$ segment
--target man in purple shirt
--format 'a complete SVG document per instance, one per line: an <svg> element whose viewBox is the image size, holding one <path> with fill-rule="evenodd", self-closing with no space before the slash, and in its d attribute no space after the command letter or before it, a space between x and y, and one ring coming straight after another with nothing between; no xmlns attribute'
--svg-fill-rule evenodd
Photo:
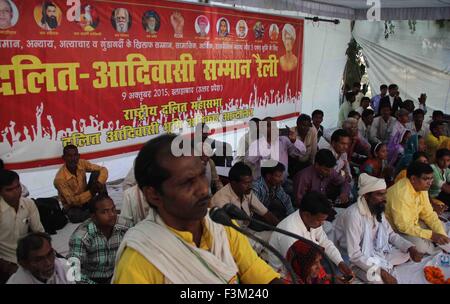
<svg viewBox="0 0 450 304"><path fill-rule="evenodd" d="M253 166L254 172L253 178L255 180L261 176L261 160L275 160L280 162L288 169L288 156L295 157L303 156L306 152L306 148L302 141L297 138L297 134L293 130L289 130L289 136L279 136L279 132L275 125L272 131L272 118L266 117L260 124L260 131L263 135L256 141L251 144L249 148L248 156L245 157L245 161L249 163ZM284 181L287 177L287 170L286 168L284 175Z"/></svg>
<svg viewBox="0 0 450 304"><path fill-rule="evenodd" d="M371 99L370 105L376 114L377 112L378 114L380 100L387 94L388 87L386 84L382 84L380 87L380 94L375 96Z"/></svg>
<svg viewBox="0 0 450 304"><path fill-rule="evenodd" d="M315 163L312 165L302 170L295 175L294 180L295 206L298 207L305 193L316 191L328 194L332 186L340 188L340 193L339 198L341 202L347 202L349 199L350 189L350 185L343 176L337 173L334 169L336 163L336 159L331 151L327 149L320 149L315 156Z"/></svg>

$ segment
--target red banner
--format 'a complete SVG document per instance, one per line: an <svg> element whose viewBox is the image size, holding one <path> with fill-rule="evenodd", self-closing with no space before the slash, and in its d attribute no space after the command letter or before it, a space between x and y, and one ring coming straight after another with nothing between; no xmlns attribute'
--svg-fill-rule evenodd
<svg viewBox="0 0 450 304"><path fill-rule="evenodd" d="M141 144L157 134L194 126L199 122L214 123L245 121L254 116L287 117L300 110L302 63L303 20L244 12L201 5L162 1L128 1L30 0L24 1L0 0L0 156L10 168L21 169L58 163L64 145L75 144L87 158L96 158L138 150Z"/></svg>

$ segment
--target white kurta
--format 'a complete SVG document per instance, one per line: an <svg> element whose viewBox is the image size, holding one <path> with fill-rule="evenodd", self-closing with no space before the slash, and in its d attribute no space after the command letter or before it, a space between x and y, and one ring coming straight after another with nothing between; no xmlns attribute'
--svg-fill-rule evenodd
<svg viewBox="0 0 450 304"><path fill-rule="evenodd" d="M142 192L137 185L135 185L125 191L124 194L123 205L121 211L120 217L125 219L131 221L133 226L135 225L147 217L150 207L145 198Z"/></svg>
<svg viewBox="0 0 450 304"><path fill-rule="evenodd" d="M393 117L391 115L386 123L380 115L379 117L375 117L372 124L370 128L370 133L369 141L373 143L388 143L389 139L391 136L395 123L398 121Z"/></svg>
<svg viewBox="0 0 450 304"><path fill-rule="evenodd" d="M333 243L327 236L322 227L308 230L301 218L300 213L297 211L287 217L277 225L277 228L289 231L314 242L325 249L325 254L337 265L343 261L342 257L339 251ZM297 239L275 232L273 232L269 242L277 250L285 257L289 248L297 241ZM276 256L272 254L269 254L269 263L277 270L283 269L282 264Z"/></svg>
<svg viewBox="0 0 450 304"><path fill-rule="evenodd" d="M356 203L351 206L343 213L338 216L334 223L334 237L335 243L347 253L353 266L355 266L360 269L365 273L374 265L370 260L373 257L363 254L363 248L364 230L368 220L372 228L370 234L374 243L375 241L378 229L380 224L370 212L366 203L365 208L361 208L360 204ZM402 264L409 260L408 249L414 245L396 233L395 233L383 213L381 226L383 225L388 235L388 243L393 246L392 250L384 256L385 260L394 266Z"/></svg>
<svg viewBox="0 0 450 304"><path fill-rule="evenodd" d="M55 261L55 271L53 275L48 279L46 283L42 282L36 278L27 270L21 266L19 266L18 270L11 276L7 282L7 284L73 284L76 282L67 280L67 274L69 273L70 267L67 261L68 260L56 258Z"/></svg>
<svg viewBox="0 0 450 304"><path fill-rule="evenodd" d="M123 189L123 191L125 191L130 188L137 184L134 173L134 164L133 162L133 166L128 172L122 183Z"/></svg>
<svg viewBox="0 0 450 304"><path fill-rule="evenodd" d="M430 131L429 129L429 125L425 122L422 123L422 126L420 130L417 130L415 125L414 121L412 121L406 124L406 128L410 130L412 135L417 134L423 137L424 138L427 136Z"/></svg>

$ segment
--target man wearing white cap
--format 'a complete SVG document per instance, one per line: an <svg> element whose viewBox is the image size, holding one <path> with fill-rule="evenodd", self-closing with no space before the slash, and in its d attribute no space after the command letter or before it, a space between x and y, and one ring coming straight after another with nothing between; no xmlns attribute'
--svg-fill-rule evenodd
<svg viewBox="0 0 450 304"><path fill-rule="evenodd" d="M395 266L405 263L411 258L415 262L420 262L423 256L418 252L413 244L394 232L384 215L384 209L386 202L386 184L384 179L379 179L364 173L359 176L359 187L357 203L351 206L343 213L338 216L334 225L335 240L339 247L347 251L354 272L363 282L393 284L397 283Z"/></svg>

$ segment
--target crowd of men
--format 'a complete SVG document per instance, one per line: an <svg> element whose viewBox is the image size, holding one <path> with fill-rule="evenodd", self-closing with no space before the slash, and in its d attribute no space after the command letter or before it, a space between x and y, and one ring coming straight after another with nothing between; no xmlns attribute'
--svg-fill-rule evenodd
<svg viewBox="0 0 450 304"><path fill-rule="evenodd" d="M53 249L50 236L44 232L44 215L33 200L24 196L24 188L17 173L2 167L0 171L0 282L36 284L183 283L288 283L294 280L284 263L253 238L257 237L267 242L283 255L292 266L299 282L308 284L349 283L356 279L368 283L400 283L399 267L408 263L420 263L424 257L448 252L450 247L447 210L450 203L450 142L443 112L434 111L430 122L426 122L426 95L419 96L417 110L412 100L401 101L396 84L380 86L380 94L370 99L360 92L360 84L356 83L346 95L340 110L338 128L326 129L321 125L325 113L320 110L298 116L295 128L278 129L273 118L251 119L251 126L239 142L238 153L226 179L219 177L215 166L230 163L230 145L210 138L208 126L198 125L195 133L201 132L201 141L188 147L193 153L175 157L172 148L177 135L165 134L152 139L143 146L124 182L124 200L119 216L114 202L108 195L105 185L108 178L108 170L81 158L76 146L68 145L62 150L64 163L55 176L54 183L64 215L71 223L80 223L69 239L69 254L64 257ZM234 222L254 237L250 238L230 227L219 224L212 220L207 211L214 207L222 208L232 203L248 216ZM272 231L270 225L299 235L303 240ZM374 263L379 266L378 277L368 273Z"/></svg>

